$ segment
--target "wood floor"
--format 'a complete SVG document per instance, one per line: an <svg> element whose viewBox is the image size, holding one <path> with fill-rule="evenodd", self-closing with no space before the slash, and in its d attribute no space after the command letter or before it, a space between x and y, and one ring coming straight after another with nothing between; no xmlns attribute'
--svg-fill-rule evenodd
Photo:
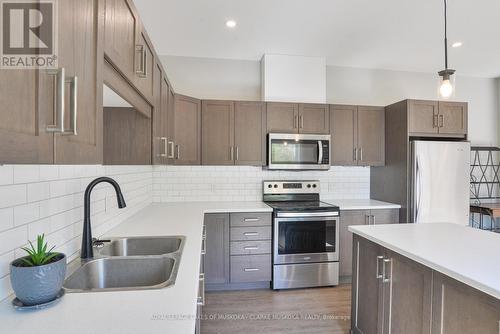
<svg viewBox="0 0 500 334"><path fill-rule="evenodd" d="M275 334L279 333L296 334L338 334L349 333L350 321L351 287L349 283L335 287L278 291L264 290L231 291L217 292L207 292L206 299L206 305L203 309L201 327L201 334L231 334L262 333Z"/></svg>

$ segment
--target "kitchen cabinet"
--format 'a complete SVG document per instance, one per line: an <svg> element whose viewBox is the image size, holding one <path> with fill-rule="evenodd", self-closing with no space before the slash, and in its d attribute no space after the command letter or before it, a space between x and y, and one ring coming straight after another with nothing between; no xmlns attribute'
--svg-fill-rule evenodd
<svg viewBox="0 0 500 334"><path fill-rule="evenodd" d="M441 101L407 100L408 124L408 131L410 135L415 136L448 137L453 137L462 138L466 137L468 128L468 103Z"/></svg>
<svg viewBox="0 0 500 334"><path fill-rule="evenodd" d="M175 144L174 140L175 124L174 120L175 110L175 94L173 89L171 85L169 85L168 94L168 100L166 114L167 121L165 125L166 129L165 133L167 134L167 164L175 164ZM167 80L165 76L164 80L166 85Z"/></svg>
<svg viewBox="0 0 500 334"><path fill-rule="evenodd" d="M154 77L153 73L155 65L155 56L152 45L143 27L139 32L137 39L136 48L135 67L136 69L134 78L135 87L144 95L147 100L152 101L154 97L153 85Z"/></svg>
<svg viewBox="0 0 500 334"><path fill-rule="evenodd" d="M331 122L330 126L332 138L332 165L336 165L351 166L355 165L362 166L383 166L385 163L385 113L384 108L378 107L341 105L330 105L330 116Z"/></svg>
<svg viewBox="0 0 500 334"><path fill-rule="evenodd" d="M234 127L235 165L241 165L262 166L266 164L266 110L265 103L259 102L234 102Z"/></svg>
<svg viewBox="0 0 500 334"><path fill-rule="evenodd" d="M464 284L444 275L434 272L433 280L432 321L432 334L460 333L465 334L473 334L477 333L492 334L497 334L499 330L500 312L500 305L499 300L476 290Z"/></svg>
<svg viewBox="0 0 500 334"><path fill-rule="evenodd" d="M330 134L330 117L329 106L325 104L299 104L299 133L310 134Z"/></svg>
<svg viewBox="0 0 500 334"><path fill-rule="evenodd" d="M0 128L0 137L2 144L0 150L0 163L55 163L66 164L70 163L89 164L102 162L102 109L100 103L102 88L100 82L102 66L98 59L99 51L98 44L99 18L96 14L100 2L92 0L67 0L57 6L60 26L65 27L58 32L58 68L54 70L2 70L0 77L0 95L2 124ZM56 104L55 98L62 98L63 93L66 97L62 103Z"/></svg>
<svg viewBox="0 0 500 334"><path fill-rule="evenodd" d="M206 253L204 257L204 262L205 284L221 284L229 282L229 223L230 225L229 214L205 214L206 246Z"/></svg>
<svg viewBox="0 0 500 334"><path fill-rule="evenodd" d="M172 121L173 123L173 140L175 149L174 154L174 159L173 163L176 165L199 165L201 162L201 104L200 100L187 96L176 94L174 97L174 104Z"/></svg>
<svg viewBox="0 0 500 334"><path fill-rule="evenodd" d="M267 133L293 133L316 134L330 134L329 126L330 128L329 118L330 118L328 105L322 104L302 104L275 102L267 102Z"/></svg>
<svg viewBox="0 0 500 334"><path fill-rule="evenodd" d="M265 148L266 138L265 131L266 111L263 103L257 102L240 102L206 100L202 102L202 165L250 165L261 166L265 164Z"/></svg>
<svg viewBox="0 0 500 334"><path fill-rule="evenodd" d="M428 268L388 250L365 239L355 236L353 250L355 267L353 281L352 299L353 303L351 320L353 333L362 333L366 334L375 333L409 333L421 334L430 332L432 284L432 271Z"/></svg>
<svg viewBox="0 0 500 334"><path fill-rule="evenodd" d="M167 81L163 75L160 66L155 66L155 78L154 82L155 88L155 104L153 120L153 164L162 165L167 164L169 156L172 156L174 149L169 143L168 136L168 113L170 105L170 88Z"/></svg>
<svg viewBox="0 0 500 334"><path fill-rule="evenodd" d="M351 281L352 269L352 246L353 234L348 230L348 226L359 225L386 224L395 224L399 222L399 209L373 209L371 210L342 210L340 220L339 236L340 244L339 260L340 274L342 281Z"/></svg>
<svg viewBox="0 0 500 334"><path fill-rule="evenodd" d="M129 0L105 0L105 15L104 23L105 27L104 44L104 51L106 56L115 67L129 80L133 83L136 73L136 55L138 51L136 48L136 40L138 35L139 19L135 10Z"/></svg>
<svg viewBox="0 0 500 334"><path fill-rule="evenodd" d="M202 103L202 165L233 165L235 160L234 131L234 103L231 101L208 101L204 100Z"/></svg>

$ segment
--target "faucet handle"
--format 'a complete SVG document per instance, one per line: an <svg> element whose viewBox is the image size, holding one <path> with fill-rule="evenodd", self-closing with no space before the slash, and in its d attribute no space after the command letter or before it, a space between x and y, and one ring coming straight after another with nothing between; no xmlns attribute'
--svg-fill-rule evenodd
<svg viewBox="0 0 500 334"><path fill-rule="evenodd" d="M104 243L109 242L111 242L111 240L107 239L101 240L97 238L93 237L95 238L92 238L92 243L93 247L97 248L101 248L104 247Z"/></svg>

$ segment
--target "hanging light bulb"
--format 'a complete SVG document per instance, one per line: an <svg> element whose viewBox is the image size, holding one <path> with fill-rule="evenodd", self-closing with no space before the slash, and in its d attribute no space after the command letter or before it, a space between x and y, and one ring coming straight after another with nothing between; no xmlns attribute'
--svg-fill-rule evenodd
<svg viewBox="0 0 500 334"><path fill-rule="evenodd" d="M444 14L445 32L444 36L445 50L445 69L439 72L438 73L441 78L441 81L439 87L439 94L442 98L446 99L451 97L455 93L454 76L455 70L448 68L448 51L447 28L447 0L444 0Z"/></svg>

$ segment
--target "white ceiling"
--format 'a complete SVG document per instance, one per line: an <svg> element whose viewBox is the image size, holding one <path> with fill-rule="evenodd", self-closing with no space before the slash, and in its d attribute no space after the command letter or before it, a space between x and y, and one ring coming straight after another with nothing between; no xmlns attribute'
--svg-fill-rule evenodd
<svg viewBox="0 0 500 334"><path fill-rule="evenodd" d="M264 53L318 56L326 56L328 65L424 72L434 72L443 69L443 1L439 0L134 0L158 54L164 55L259 60ZM461 41L465 44L460 48L450 50L450 67L455 68L458 74L483 77L500 77L500 0L449 0L449 42ZM237 20L237 27L231 30L225 27L225 21L230 18Z"/></svg>

